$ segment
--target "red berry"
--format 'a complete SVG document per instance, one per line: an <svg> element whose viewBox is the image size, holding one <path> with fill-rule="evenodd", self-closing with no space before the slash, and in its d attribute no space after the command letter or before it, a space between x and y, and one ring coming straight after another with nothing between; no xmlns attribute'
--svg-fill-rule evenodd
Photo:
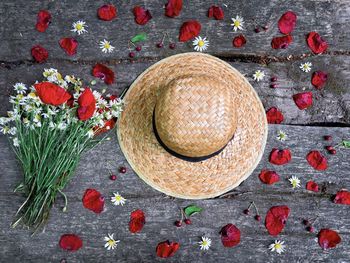
<svg viewBox="0 0 350 263"><path fill-rule="evenodd" d="M277 81L277 77L275 76L274 75L271 79L271 82L276 82Z"/></svg>
<svg viewBox="0 0 350 263"><path fill-rule="evenodd" d="M190 219L187 218L184 220L185 224L190 225L192 223Z"/></svg>
<svg viewBox="0 0 350 263"><path fill-rule="evenodd" d="M254 219L255 217L255 220L260 221L261 221L261 216L259 215L255 215Z"/></svg>
<svg viewBox="0 0 350 263"><path fill-rule="evenodd" d="M328 151L330 151L334 149L333 146L327 146L324 148Z"/></svg>
<svg viewBox="0 0 350 263"><path fill-rule="evenodd" d="M305 219L303 221L304 226L305 225L309 225L309 220Z"/></svg>
<svg viewBox="0 0 350 263"><path fill-rule="evenodd" d="M126 173L126 167L120 167L119 170L120 173Z"/></svg>
<svg viewBox="0 0 350 263"><path fill-rule="evenodd" d="M176 44L174 43L170 43L169 46L170 49L175 49L176 48Z"/></svg>
<svg viewBox="0 0 350 263"><path fill-rule="evenodd" d="M313 231L314 233L314 227L310 225L311 226L306 227L306 229L307 231L312 233Z"/></svg>
<svg viewBox="0 0 350 263"><path fill-rule="evenodd" d="M182 225L181 221L177 220L178 221L175 221L174 225L177 227L181 227Z"/></svg>
<svg viewBox="0 0 350 263"><path fill-rule="evenodd" d="M136 46L135 50L139 52L140 51L142 50L142 47L140 46Z"/></svg>
<svg viewBox="0 0 350 263"><path fill-rule="evenodd" d="M335 155L336 154L336 150L335 149L331 149L329 152L330 154Z"/></svg>
<svg viewBox="0 0 350 263"><path fill-rule="evenodd" d="M161 43L158 43L156 44L157 48L162 48L163 47L163 43L159 42Z"/></svg>
<svg viewBox="0 0 350 263"><path fill-rule="evenodd" d="M274 89L278 87L277 84L273 83L275 84L271 84L270 87Z"/></svg>
<svg viewBox="0 0 350 263"><path fill-rule="evenodd" d="M333 140L332 139L332 137L333 136L328 135L324 136L324 140L329 141Z"/></svg>
<svg viewBox="0 0 350 263"><path fill-rule="evenodd" d="M259 33L260 32L260 28L258 27L257 27L254 29L255 33Z"/></svg>
<svg viewBox="0 0 350 263"><path fill-rule="evenodd" d="M134 58L135 57L135 53L134 52L130 52L129 55L130 58Z"/></svg>
<svg viewBox="0 0 350 263"><path fill-rule="evenodd" d="M113 181L117 179L117 176L113 174L111 175L110 176L110 180L114 180Z"/></svg>
<svg viewBox="0 0 350 263"><path fill-rule="evenodd" d="M243 213L247 215L251 212L250 211L249 209L245 209L244 211L243 209Z"/></svg>

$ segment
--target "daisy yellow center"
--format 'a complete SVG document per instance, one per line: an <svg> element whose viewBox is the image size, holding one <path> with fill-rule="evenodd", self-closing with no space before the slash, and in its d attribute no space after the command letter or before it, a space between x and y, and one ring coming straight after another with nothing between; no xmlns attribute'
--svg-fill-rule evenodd
<svg viewBox="0 0 350 263"><path fill-rule="evenodd" d="M115 196L115 198L118 202L119 201L121 200L121 196Z"/></svg>
<svg viewBox="0 0 350 263"><path fill-rule="evenodd" d="M295 180L292 181L292 186L295 188L297 185L297 181Z"/></svg>
<svg viewBox="0 0 350 263"><path fill-rule="evenodd" d="M234 26L237 27L241 26L240 25L240 21L239 20L235 20L234 22Z"/></svg>
<svg viewBox="0 0 350 263"><path fill-rule="evenodd" d="M199 40L198 45L199 47L203 47L205 43L203 40Z"/></svg>
<svg viewBox="0 0 350 263"><path fill-rule="evenodd" d="M30 97L35 98L36 96L37 95L33 92L32 92L27 95Z"/></svg>
<svg viewBox="0 0 350 263"><path fill-rule="evenodd" d="M203 242L202 240L202 245L205 246L209 245L208 244L208 243L205 239Z"/></svg>
<svg viewBox="0 0 350 263"><path fill-rule="evenodd" d="M83 25L81 24L77 24L76 27L76 29L80 31L81 30L83 29Z"/></svg>
<svg viewBox="0 0 350 263"><path fill-rule="evenodd" d="M111 246L115 245L116 242L114 240L110 239L109 241L108 239L108 244Z"/></svg>
<svg viewBox="0 0 350 263"><path fill-rule="evenodd" d="M278 250L282 248L282 245L278 243L274 245L276 250Z"/></svg>
<svg viewBox="0 0 350 263"><path fill-rule="evenodd" d="M110 45L107 41L104 45L105 48L108 49L110 48Z"/></svg>

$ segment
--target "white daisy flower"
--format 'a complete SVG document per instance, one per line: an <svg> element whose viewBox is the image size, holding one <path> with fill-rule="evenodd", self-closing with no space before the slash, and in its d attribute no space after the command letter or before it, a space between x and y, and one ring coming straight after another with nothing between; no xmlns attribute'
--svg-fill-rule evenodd
<svg viewBox="0 0 350 263"><path fill-rule="evenodd" d="M293 176L287 180L291 181L290 182L292 186L292 188L297 188L301 187L300 183L300 179L295 176Z"/></svg>
<svg viewBox="0 0 350 263"><path fill-rule="evenodd" d="M9 133L10 131L10 127L8 126L1 126L0 128L0 132L5 135Z"/></svg>
<svg viewBox="0 0 350 263"><path fill-rule="evenodd" d="M236 18L231 18L231 19L233 23L230 25L233 26L233 30L236 32L238 30L243 30L243 26L244 22L242 17L237 15Z"/></svg>
<svg viewBox="0 0 350 263"><path fill-rule="evenodd" d="M87 133L88 138L90 138L94 137L94 132L91 128Z"/></svg>
<svg viewBox="0 0 350 263"><path fill-rule="evenodd" d="M25 85L26 84L21 83L17 83L13 86L15 90L18 94L24 94L26 92L27 88Z"/></svg>
<svg viewBox="0 0 350 263"><path fill-rule="evenodd" d="M126 199L124 198L117 192L118 193L113 193L113 196L111 198L111 202L115 205L119 205L123 206L125 203Z"/></svg>
<svg viewBox="0 0 350 263"><path fill-rule="evenodd" d="M309 72L311 71L312 63L310 62L305 62L307 63L302 63L299 68L303 71L305 72Z"/></svg>
<svg viewBox="0 0 350 263"><path fill-rule="evenodd" d="M9 121L10 123L10 119L5 117L0 117L0 125L4 125L8 123Z"/></svg>
<svg viewBox="0 0 350 263"><path fill-rule="evenodd" d="M111 250L112 248L112 250L117 247L117 243L121 242L119 241L121 240L115 240L114 238L114 234L108 234L105 238L104 236L104 241L106 242L104 246L104 247L108 249L106 250Z"/></svg>
<svg viewBox="0 0 350 263"><path fill-rule="evenodd" d="M72 25L73 29L70 31L78 33L78 35L88 32L86 29L87 26L85 21L80 20L78 21L73 23Z"/></svg>
<svg viewBox="0 0 350 263"><path fill-rule="evenodd" d="M211 239L203 236L203 237L200 238L203 239L199 242L198 242L200 246L200 249L203 250L208 250L210 248L212 240L211 242Z"/></svg>
<svg viewBox="0 0 350 263"><path fill-rule="evenodd" d="M203 37L199 36L198 37L197 36L193 42L194 50L199 51L201 52L206 50L207 49L209 45L209 41L205 39L207 38L206 37L202 38Z"/></svg>
<svg viewBox="0 0 350 263"><path fill-rule="evenodd" d="M17 128L15 127L11 127L8 133L12 135L15 135L17 132Z"/></svg>
<svg viewBox="0 0 350 263"><path fill-rule="evenodd" d="M278 134L276 138L281 141L285 141L287 139L287 135L284 131L280 130L279 129Z"/></svg>
<svg viewBox="0 0 350 263"><path fill-rule="evenodd" d="M258 82L264 78L265 77L265 73L263 71L259 70L257 70L253 75L254 80Z"/></svg>
<svg viewBox="0 0 350 263"><path fill-rule="evenodd" d="M67 128L67 124L64 122L62 122L58 124L57 127L59 130L63 130Z"/></svg>
<svg viewBox="0 0 350 263"><path fill-rule="evenodd" d="M107 53L111 53L114 49L115 47L110 44L110 42L104 39L104 40L99 42L101 43L99 44L102 51L102 52Z"/></svg>
<svg viewBox="0 0 350 263"><path fill-rule="evenodd" d="M285 241L275 240L275 242L269 245L269 249L273 252L275 251L279 254L280 254L285 251L285 247L284 242Z"/></svg>
<svg viewBox="0 0 350 263"><path fill-rule="evenodd" d="M18 138L13 138L13 144L15 147L19 147L20 143L19 145L19 141Z"/></svg>

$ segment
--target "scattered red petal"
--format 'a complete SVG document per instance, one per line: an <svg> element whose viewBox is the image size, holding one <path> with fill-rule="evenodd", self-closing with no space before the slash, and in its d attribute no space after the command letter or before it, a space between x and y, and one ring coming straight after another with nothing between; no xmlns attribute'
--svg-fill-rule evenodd
<svg viewBox="0 0 350 263"><path fill-rule="evenodd" d="M113 83L114 83L115 75L113 71L109 68L99 63L98 63L93 67L92 74L92 75L103 80L104 80L105 83L109 85Z"/></svg>
<svg viewBox="0 0 350 263"><path fill-rule="evenodd" d="M274 171L266 170L262 170L259 175L259 178L263 183L268 184L270 185L275 183L279 181L280 179L279 175Z"/></svg>
<svg viewBox="0 0 350 263"><path fill-rule="evenodd" d="M101 194L101 193L94 189L87 189L85 192L82 200L83 204L84 207L96 213L100 213L103 211L104 205L104 198Z"/></svg>
<svg viewBox="0 0 350 263"><path fill-rule="evenodd" d="M85 89L79 97L78 100L79 107L77 110L78 118L83 121L90 119L93 115L95 111L96 107L96 100L90 88L85 88Z"/></svg>
<svg viewBox="0 0 350 263"><path fill-rule="evenodd" d="M221 240L224 247L233 247L239 244L240 242L240 238L241 234L239 229L234 225L232 224L228 224L223 227L222 228L220 232L221 236Z"/></svg>
<svg viewBox="0 0 350 263"><path fill-rule="evenodd" d="M66 53L70 56L75 55L78 46L78 42L73 38L62 38L59 42L60 45L62 49L64 49Z"/></svg>
<svg viewBox="0 0 350 263"><path fill-rule="evenodd" d="M129 227L130 232L132 233L136 233L141 231L143 227L146 222L145 220L145 216L143 211L138 209L138 210L133 211L130 216Z"/></svg>
<svg viewBox="0 0 350 263"><path fill-rule="evenodd" d="M311 82L313 86L317 89L321 89L325 84L328 76L326 72L321 71L317 71L312 74L312 78Z"/></svg>
<svg viewBox="0 0 350 263"><path fill-rule="evenodd" d="M341 204L350 205L350 192L349 192L346 190L341 190L339 191L338 191L333 201L337 204Z"/></svg>
<svg viewBox="0 0 350 263"><path fill-rule="evenodd" d="M40 10L37 16L37 18L36 29L40 32L45 32L51 22L51 15L49 11L45 10Z"/></svg>
<svg viewBox="0 0 350 263"><path fill-rule="evenodd" d="M111 118L113 119L108 120L105 122L103 127L101 128L98 126L94 128L94 135L96 136L105 132L109 131L109 130L113 129L116 123L116 119L115 118Z"/></svg>
<svg viewBox="0 0 350 263"><path fill-rule="evenodd" d="M180 29L179 40L181 42L185 42L199 35L199 34L201 30L201 25L198 21L194 20L189 20L191 21L184 22L181 27Z"/></svg>
<svg viewBox="0 0 350 263"><path fill-rule="evenodd" d="M157 257L166 258L173 256L180 246L180 244L175 242L169 242L169 240L163 242L161 242L157 245L156 250Z"/></svg>
<svg viewBox="0 0 350 263"><path fill-rule="evenodd" d="M306 189L310 191L317 192L319 192L319 188L318 184L313 181L308 181L306 184Z"/></svg>
<svg viewBox="0 0 350 263"><path fill-rule="evenodd" d="M314 169L319 170L326 170L328 166L327 164L327 160L319 151L313 150L315 151L310 151L306 157L306 158L308 162Z"/></svg>
<svg viewBox="0 0 350 263"><path fill-rule="evenodd" d="M335 247L341 242L341 238L337 232L333 230L329 229L321 229L319 233L318 234L318 242L321 248L325 250L326 249L333 248Z"/></svg>
<svg viewBox="0 0 350 263"><path fill-rule="evenodd" d="M284 119L284 117L281 111L280 111L275 107L271 107L266 113L267 120L269 124L281 124Z"/></svg>
<svg viewBox="0 0 350 263"><path fill-rule="evenodd" d="M59 242L59 246L63 249L70 251L76 251L80 249L83 245L83 243L79 236L78 236L74 234L65 234L63 235L62 235Z"/></svg>
<svg viewBox="0 0 350 263"><path fill-rule="evenodd" d="M273 49L286 49L293 40L292 36L288 35L284 35L286 36L276 37L275 36L272 40L271 45Z"/></svg>
<svg viewBox="0 0 350 263"><path fill-rule="evenodd" d="M45 48L40 45L36 45L32 47L31 52L32 57L34 58L36 62L41 63L45 62L47 60L48 56L48 52Z"/></svg>
<svg viewBox="0 0 350 263"><path fill-rule="evenodd" d="M169 0L167 4L165 6L165 15L169 17L175 17L179 15L182 9L182 0Z"/></svg>
<svg viewBox="0 0 350 263"><path fill-rule="evenodd" d="M326 51L328 47L328 45L326 41L322 39L322 38L318 33L313 31L314 32L310 32L307 36L307 43L312 52L316 54L320 54Z"/></svg>
<svg viewBox="0 0 350 263"><path fill-rule="evenodd" d="M282 15L278 22L278 26L281 33L284 34L289 34L294 30L296 23L297 17L295 13L291 11L288 11Z"/></svg>
<svg viewBox="0 0 350 263"><path fill-rule="evenodd" d="M244 36L242 34L238 36L237 36L234 38L232 44L233 42L233 46L239 48L246 44L246 40Z"/></svg>
<svg viewBox="0 0 350 263"><path fill-rule="evenodd" d="M117 13L117 8L112 4L106 4L104 5L103 5L99 8L97 13L100 20L109 21L113 20L116 17Z"/></svg>
<svg viewBox="0 0 350 263"><path fill-rule="evenodd" d="M284 149L280 150L275 148L273 148L270 154L270 155L269 159L270 163L277 165L282 165L286 164L291 161L292 155L291 157L291 153L289 149Z"/></svg>
<svg viewBox="0 0 350 263"><path fill-rule="evenodd" d="M147 10L139 6L135 6L133 9L134 19L135 17L135 22L140 25L145 25L152 17L152 16L149 10Z"/></svg>
<svg viewBox="0 0 350 263"><path fill-rule="evenodd" d="M224 13L222 8L218 6L213 5L209 8L208 13L208 17L211 18L213 17L217 20L223 20L224 18Z"/></svg>
<svg viewBox="0 0 350 263"><path fill-rule="evenodd" d="M290 210L288 206L273 206L275 207L271 207L267 213L265 220L265 226L268 231L270 235L275 236L279 234L283 229L287 221L288 217L290 213Z"/></svg>
<svg viewBox="0 0 350 263"><path fill-rule="evenodd" d="M57 106L58 106L66 102L71 98L71 94L68 92L63 88L53 83L49 82L43 82L35 84L34 85L37 94L40 98L43 103L52 105Z"/></svg>
<svg viewBox="0 0 350 263"><path fill-rule="evenodd" d="M293 95L293 99L295 103L300 110L303 110L308 108L312 106L313 101L312 92L303 92L301 93L300 93Z"/></svg>

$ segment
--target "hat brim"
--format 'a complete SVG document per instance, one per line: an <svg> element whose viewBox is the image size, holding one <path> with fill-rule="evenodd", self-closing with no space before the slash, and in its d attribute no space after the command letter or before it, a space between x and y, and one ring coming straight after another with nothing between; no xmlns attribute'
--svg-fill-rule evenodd
<svg viewBox="0 0 350 263"><path fill-rule="evenodd" d="M124 97L125 107L117 123L117 133L120 147L132 169L148 184L154 188L168 195L185 199L202 199L215 197L227 192L238 186L243 181L248 178L258 164L263 154L267 138L268 127L264 108L257 94L245 77L229 64L210 55L192 52L175 55L164 59L154 64L140 75L129 88ZM157 140L152 128L152 117L159 89L165 86L173 79L182 75L203 74L208 74L218 78L232 89L235 98L237 113L237 129L233 138L219 154L206 160L198 162L191 162L177 158L164 149Z"/></svg>

